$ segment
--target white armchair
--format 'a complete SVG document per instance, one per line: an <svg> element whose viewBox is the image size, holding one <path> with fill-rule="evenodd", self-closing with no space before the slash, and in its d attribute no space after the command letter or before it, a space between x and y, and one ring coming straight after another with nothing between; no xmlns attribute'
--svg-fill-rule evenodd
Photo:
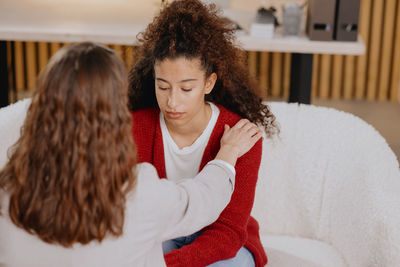
<svg viewBox="0 0 400 267"><path fill-rule="evenodd" d="M375 129L362 120L350 114L332 109L312 106L282 103L269 103L281 126L280 138L264 139L263 156L252 215L259 221L264 246L269 257L269 266L400 266L400 173L398 161L386 142Z"/></svg>
<svg viewBox="0 0 400 267"><path fill-rule="evenodd" d="M280 138L264 139L262 160L252 215L259 221L263 244L269 258L268 266L274 267L303 266L400 266L400 173L397 159L383 138L369 125L360 119L350 114L331 109L313 106L282 103L269 103L281 126ZM17 141L30 100L24 100L0 110L0 168L7 162L7 149Z"/></svg>

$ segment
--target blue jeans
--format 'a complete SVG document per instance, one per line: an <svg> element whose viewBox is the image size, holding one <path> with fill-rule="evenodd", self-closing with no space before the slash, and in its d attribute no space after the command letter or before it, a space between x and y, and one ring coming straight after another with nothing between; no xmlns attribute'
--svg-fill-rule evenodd
<svg viewBox="0 0 400 267"><path fill-rule="evenodd" d="M242 246L234 257L226 260L222 260L208 265L208 267L254 267L255 265L254 258L251 252L246 248ZM191 235L185 237L181 237L163 242L162 247L163 245L163 249L164 255L171 251L180 248L193 242L200 234L200 231Z"/></svg>

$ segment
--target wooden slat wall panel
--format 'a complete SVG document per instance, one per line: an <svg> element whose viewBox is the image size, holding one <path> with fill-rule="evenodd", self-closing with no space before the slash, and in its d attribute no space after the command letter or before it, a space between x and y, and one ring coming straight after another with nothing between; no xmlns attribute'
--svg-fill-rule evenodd
<svg viewBox="0 0 400 267"><path fill-rule="evenodd" d="M396 0L386 0L384 13L383 32L382 51L380 69L380 76L378 90L378 100L383 101L388 99L390 76L391 63L393 39L393 33L395 24Z"/></svg>
<svg viewBox="0 0 400 267"><path fill-rule="evenodd" d="M383 11L384 1L378 0L373 1L372 13L370 41L369 54L369 60L367 86L367 100L375 100L377 93L379 64L381 40L382 27Z"/></svg>
<svg viewBox="0 0 400 267"><path fill-rule="evenodd" d="M330 85L331 64L331 55L322 54L320 58L320 71L319 90L319 94L318 96L322 99L326 99L329 97Z"/></svg>
<svg viewBox="0 0 400 267"><path fill-rule="evenodd" d="M369 35L370 23L370 15L372 0L362 0L361 3L360 10L359 29L359 33L363 39L367 49L365 54L357 57L357 63L355 91L355 99L361 99L365 97L366 87L367 66L368 54Z"/></svg>
<svg viewBox="0 0 400 267"><path fill-rule="evenodd" d="M23 43L18 41L14 43L14 49L15 67L15 71L14 69L15 74L15 78L16 82L15 86L17 91L22 91L26 88L25 84L25 80L24 59L24 54Z"/></svg>
<svg viewBox="0 0 400 267"><path fill-rule="evenodd" d="M253 51L251 51L247 53L247 60L249 68L249 70L250 74L254 77L257 77L257 52Z"/></svg>
<svg viewBox="0 0 400 267"><path fill-rule="evenodd" d="M343 98L348 100L352 98L353 94L354 84L354 71L355 61L355 57L351 55L346 55L344 60L345 64L344 69L344 75L343 88L344 86Z"/></svg>
<svg viewBox="0 0 400 267"><path fill-rule="evenodd" d="M125 46L124 49L124 61L127 68L129 70L133 62L134 52L134 47L132 46Z"/></svg>
<svg viewBox="0 0 400 267"><path fill-rule="evenodd" d="M40 42L38 44L38 58L39 72L42 71L48 62L49 58L49 48L48 43Z"/></svg>
<svg viewBox="0 0 400 267"><path fill-rule="evenodd" d="M259 74L260 80L260 89L259 96L263 98L266 98L268 94L269 84L269 57L270 53L266 52L261 52L260 55L260 67L259 65L260 71L260 76Z"/></svg>
<svg viewBox="0 0 400 267"><path fill-rule="evenodd" d="M50 43L50 57L54 55L56 51L57 52L61 47L61 43Z"/></svg>
<svg viewBox="0 0 400 267"><path fill-rule="evenodd" d="M13 55L13 47L12 42L7 42L6 46L7 48L7 65L9 88L10 88L9 93L9 103L17 102L16 101L17 97L15 94L15 89L14 91L15 85L14 73L13 68L13 59L12 61Z"/></svg>
<svg viewBox="0 0 400 267"><path fill-rule="evenodd" d="M313 98L317 98L319 79L319 71L320 55L317 54L313 56L313 66L312 73L311 92L311 97Z"/></svg>
<svg viewBox="0 0 400 267"><path fill-rule="evenodd" d="M400 102L400 1L397 1L397 8L396 17L394 45L393 48L394 48L393 55L392 74L390 86L390 100L394 102Z"/></svg>
<svg viewBox="0 0 400 267"><path fill-rule="evenodd" d="M272 66L271 70L272 74L271 81L271 96L274 97L279 97L281 96L282 86L282 53L273 53L272 56Z"/></svg>
<svg viewBox="0 0 400 267"><path fill-rule="evenodd" d="M361 0L359 31L366 46L366 55L358 56L326 55L314 55L312 75L313 75L311 96L327 99L363 99L400 102L400 0ZM275 97L287 99L289 94L290 82L291 53L276 53L251 51L246 53L249 71L260 82L260 89L258 93L262 98ZM9 61L13 57L13 70L10 79L11 87L19 91L33 89L36 76L44 68L50 57L61 47L68 44L62 43L54 43L8 42ZM116 50L128 69L133 62L134 46L106 45Z"/></svg>
<svg viewBox="0 0 400 267"><path fill-rule="evenodd" d="M7 42L7 62L8 76L9 84L10 88L14 88L13 80L12 63L12 46L11 42Z"/></svg>
<svg viewBox="0 0 400 267"><path fill-rule="evenodd" d="M26 66L27 91L28 90L34 90L35 88L36 79L37 73L37 56L36 47L35 43L31 42L27 42L25 46L26 58L25 62Z"/></svg>
<svg viewBox="0 0 400 267"><path fill-rule="evenodd" d="M286 53L284 54L283 79L283 98L288 99L289 95L290 85L290 77L291 59L291 55L290 53Z"/></svg>
<svg viewBox="0 0 400 267"><path fill-rule="evenodd" d="M343 70L343 56L341 55L337 55L333 56L333 62L332 71L333 69L332 78L332 83L331 87L332 89L332 93L331 98L334 99L340 99L341 95L341 91L343 78L342 76Z"/></svg>

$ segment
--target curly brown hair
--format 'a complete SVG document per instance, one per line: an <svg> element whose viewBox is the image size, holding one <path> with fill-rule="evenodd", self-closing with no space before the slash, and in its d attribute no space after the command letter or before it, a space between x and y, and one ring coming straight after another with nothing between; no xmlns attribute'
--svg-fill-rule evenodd
<svg viewBox="0 0 400 267"><path fill-rule="evenodd" d="M38 79L37 89L30 106L18 141L12 148L9 162L0 173L0 188L10 198L8 212L13 223L49 243L57 243L68 248L75 243L87 244L93 240L101 241L109 234L116 236L121 235L123 230L126 195L135 185L137 177L135 172L136 152L131 133L131 117L128 107L128 80L125 68L113 51L99 45L90 43L82 43L65 47L56 53Z"/></svg>
<svg viewBox="0 0 400 267"><path fill-rule="evenodd" d="M220 17L215 5L205 5L197 0L179 0L173 2L164 8L148 26L146 30L138 35L139 46L134 59L136 63L132 67L129 74L130 90L130 109L135 110L158 106L155 94L154 73L154 65L156 61L161 61L167 58L173 58L184 57L189 59L200 58L206 77L215 72L218 78L212 92L206 96L205 100L220 104L238 115L264 127L267 135L279 132L279 128L272 113L267 105L263 104L261 99L255 93L259 84L250 75L246 64L243 50L234 45L235 37L234 29L227 19Z"/></svg>

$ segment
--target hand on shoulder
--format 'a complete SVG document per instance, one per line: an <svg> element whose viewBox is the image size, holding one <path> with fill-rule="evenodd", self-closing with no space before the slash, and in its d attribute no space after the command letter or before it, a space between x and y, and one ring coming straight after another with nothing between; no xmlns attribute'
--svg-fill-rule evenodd
<svg viewBox="0 0 400 267"><path fill-rule="evenodd" d="M262 130L257 127L254 123L252 123L246 119L241 119L232 127L225 125L224 133L220 141L221 145L220 151L215 158L224 160L233 165L235 165L237 159L249 151L262 136L263 134Z"/></svg>

